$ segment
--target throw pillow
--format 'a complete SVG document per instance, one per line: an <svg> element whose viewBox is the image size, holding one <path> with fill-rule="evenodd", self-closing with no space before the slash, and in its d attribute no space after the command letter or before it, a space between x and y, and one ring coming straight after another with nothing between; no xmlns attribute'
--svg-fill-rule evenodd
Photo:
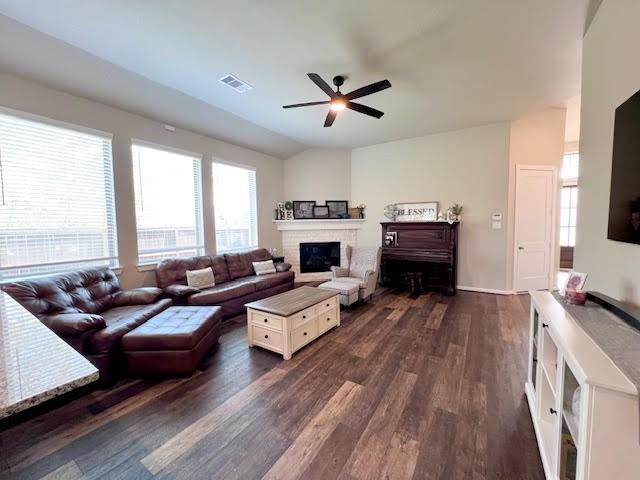
<svg viewBox="0 0 640 480"><path fill-rule="evenodd" d="M215 281L213 271L211 267L198 270L186 270L187 283L189 287L199 288L197 289L209 288L215 286Z"/></svg>
<svg viewBox="0 0 640 480"><path fill-rule="evenodd" d="M252 262L252 263L255 274L259 276L271 273L276 273L276 269L274 265L273 260L266 260L268 261Z"/></svg>

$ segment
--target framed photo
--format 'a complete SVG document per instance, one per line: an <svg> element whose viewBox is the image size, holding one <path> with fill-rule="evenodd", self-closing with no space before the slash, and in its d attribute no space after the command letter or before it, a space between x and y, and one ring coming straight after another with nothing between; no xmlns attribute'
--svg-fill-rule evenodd
<svg viewBox="0 0 640 480"><path fill-rule="evenodd" d="M313 207L313 212L314 218L329 218L329 207L327 206L319 206L317 205Z"/></svg>
<svg viewBox="0 0 640 480"><path fill-rule="evenodd" d="M348 201L344 201L326 200L326 205L329 209L329 218L348 218L349 215L348 210Z"/></svg>
<svg viewBox="0 0 640 480"><path fill-rule="evenodd" d="M403 203L395 204L396 212L395 222L418 222L437 221L439 206L439 202L435 201L430 202L423 202Z"/></svg>
<svg viewBox="0 0 640 480"><path fill-rule="evenodd" d="M582 290L586 282L587 274L578 272L572 271L569 275L568 279L565 285L562 289L560 293L564 297L567 289Z"/></svg>
<svg viewBox="0 0 640 480"><path fill-rule="evenodd" d="M314 201L293 201L293 215L294 219L314 219L314 207L317 203Z"/></svg>
<svg viewBox="0 0 640 480"><path fill-rule="evenodd" d="M384 246L389 247L393 247L398 245L397 238L397 232L386 232L385 235L384 242Z"/></svg>

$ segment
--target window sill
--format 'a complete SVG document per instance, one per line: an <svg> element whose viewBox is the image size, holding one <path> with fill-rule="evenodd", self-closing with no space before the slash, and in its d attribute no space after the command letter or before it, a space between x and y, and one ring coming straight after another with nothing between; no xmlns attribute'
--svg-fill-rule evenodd
<svg viewBox="0 0 640 480"><path fill-rule="evenodd" d="M138 272L141 272L152 271L156 270L157 264L158 263L145 263L143 264L138 264L137 267Z"/></svg>

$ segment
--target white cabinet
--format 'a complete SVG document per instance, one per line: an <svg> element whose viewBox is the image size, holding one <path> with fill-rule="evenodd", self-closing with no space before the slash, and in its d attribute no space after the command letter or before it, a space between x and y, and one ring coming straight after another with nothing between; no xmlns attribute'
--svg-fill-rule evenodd
<svg viewBox="0 0 640 480"><path fill-rule="evenodd" d="M640 408L637 389L575 321L549 292L531 292L531 309L528 376L525 389L546 477L561 480L640 479Z"/></svg>

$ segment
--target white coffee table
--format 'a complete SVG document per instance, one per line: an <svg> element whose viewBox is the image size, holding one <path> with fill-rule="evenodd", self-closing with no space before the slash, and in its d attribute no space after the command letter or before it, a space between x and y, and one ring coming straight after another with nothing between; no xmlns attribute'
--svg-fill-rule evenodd
<svg viewBox="0 0 640 480"><path fill-rule="evenodd" d="M298 350L336 326L340 326L340 318L339 291L305 286L284 293L246 304L247 310L248 332L248 343L250 347L255 345L282 354L285 360L290 359L293 352Z"/></svg>

